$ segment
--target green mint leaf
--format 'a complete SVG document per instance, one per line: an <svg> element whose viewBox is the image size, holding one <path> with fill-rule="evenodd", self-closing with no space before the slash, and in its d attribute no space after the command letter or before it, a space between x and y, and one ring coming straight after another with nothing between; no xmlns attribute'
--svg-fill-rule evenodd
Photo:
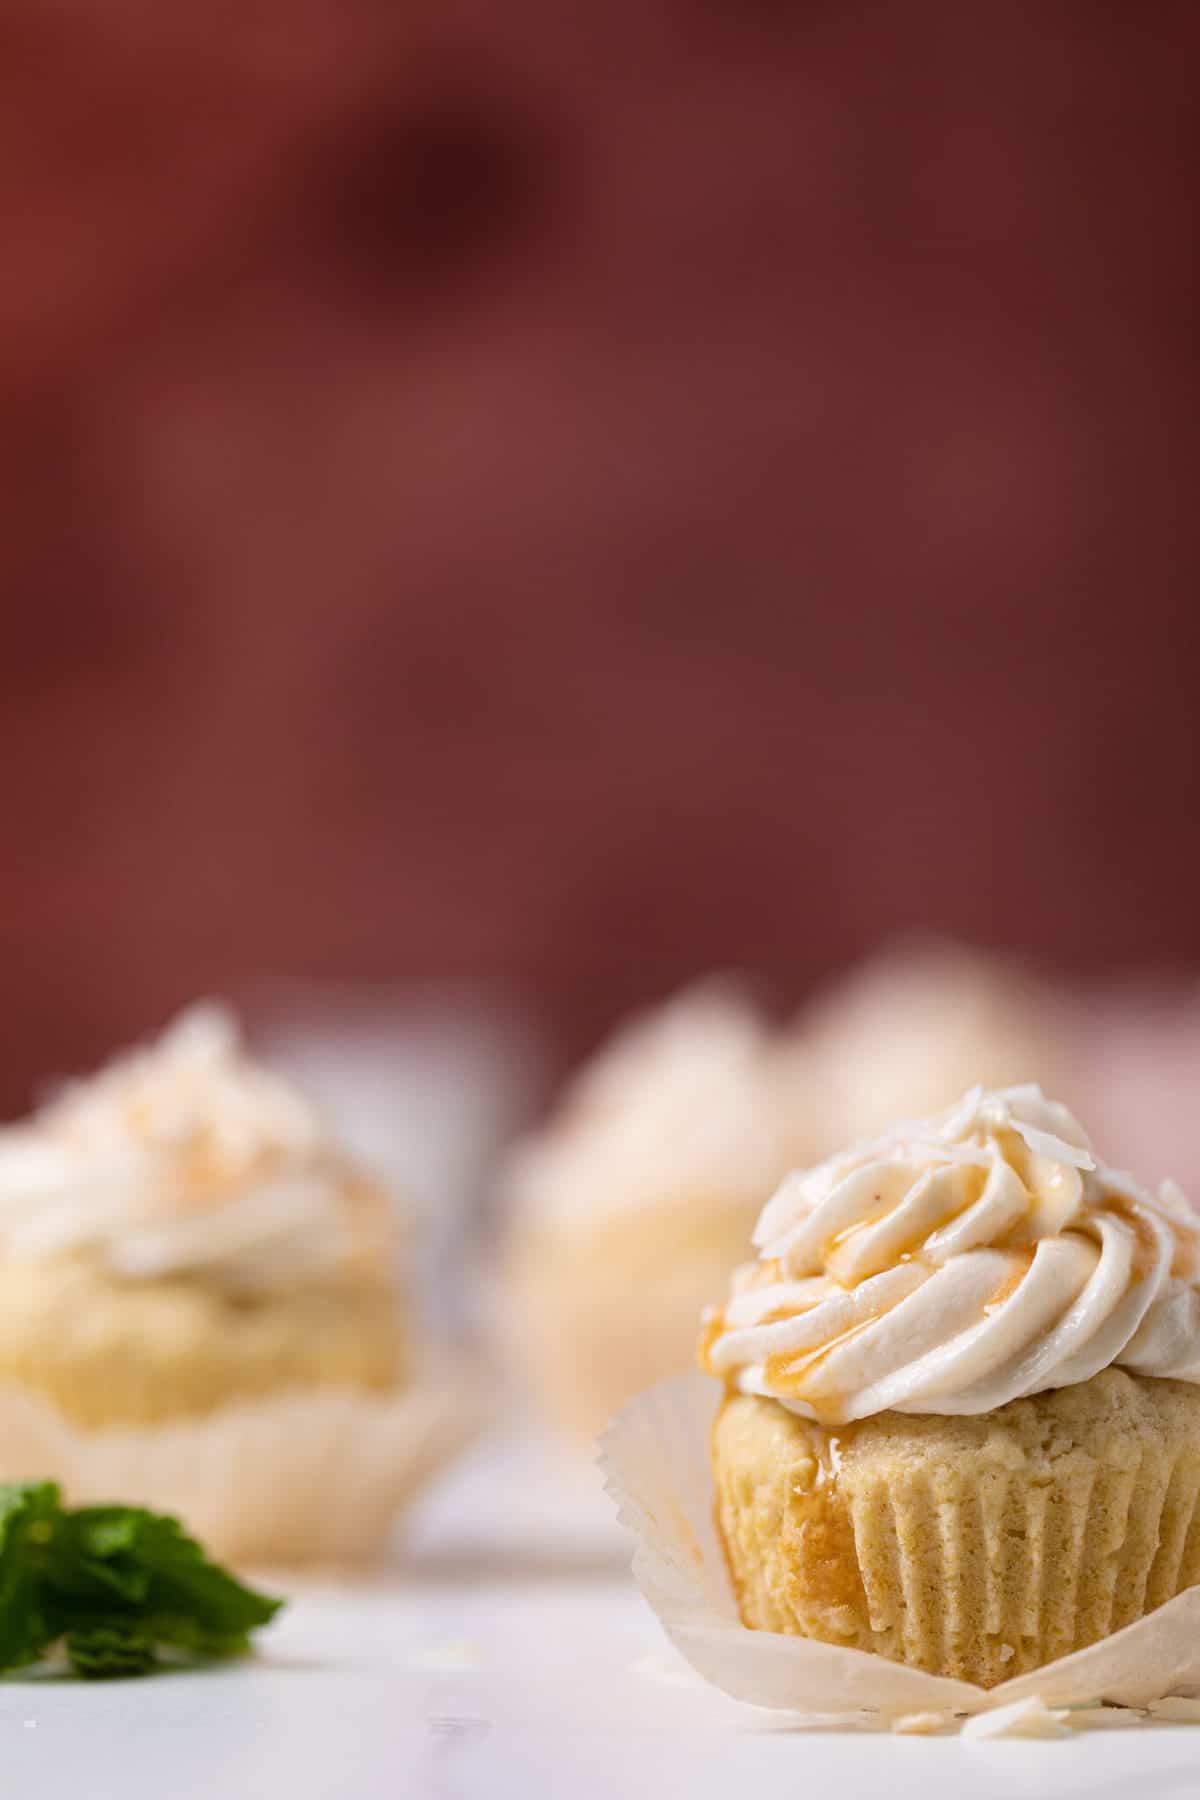
<svg viewBox="0 0 1200 1800"><path fill-rule="evenodd" d="M151 1576L135 1555L140 1510L121 1507L84 1508L65 1515L56 1543L56 1554L46 1574L59 1634L78 1624L81 1617L138 1613L145 1605Z"/></svg>
<svg viewBox="0 0 1200 1800"><path fill-rule="evenodd" d="M52 1483L0 1484L0 1671L37 1662L57 1635L46 1612L41 1575L45 1563L52 1554L54 1542L62 1517L58 1488Z"/></svg>
<svg viewBox="0 0 1200 1800"><path fill-rule="evenodd" d="M244 1585L211 1559L175 1518L134 1508L83 1508L69 1516L69 1529L81 1576L94 1586L103 1579L121 1583L141 1615L155 1622L159 1639L202 1654L230 1654L244 1648L250 1631L269 1622L283 1604Z"/></svg>
<svg viewBox="0 0 1200 1800"><path fill-rule="evenodd" d="M54 1484L0 1485L0 1672L36 1661L62 1639L72 1668L89 1676L142 1673L153 1664L156 1644L204 1656L226 1656L246 1650L251 1632L274 1617L283 1602L252 1590L211 1559L175 1518L134 1507L112 1505L63 1510Z"/></svg>
<svg viewBox="0 0 1200 1800"><path fill-rule="evenodd" d="M64 1643L69 1664L74 1672L88 1679L101 1679L141 1675L149 1671L156 1661L153 1638L141 1627L126 1620L115 1619L69 1633Z"/></svg>

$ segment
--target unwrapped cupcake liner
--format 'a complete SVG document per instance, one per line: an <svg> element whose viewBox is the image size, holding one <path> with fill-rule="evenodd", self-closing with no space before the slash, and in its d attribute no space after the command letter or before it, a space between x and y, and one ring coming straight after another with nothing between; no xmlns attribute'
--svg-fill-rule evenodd
<svg viewBox="0 0 1200 1800"><path fill-rule="evenodd" d="M450 1363L428 1367L392 1396L333 1386L227 1405L208 1415L151 1425L91 1429L76 1425L35 1392L11 1386L0 1389L0 1480L56 1480L72 1505L119 1500L178 1515L212 1554L243 1566L360 1563L379 1550L396 1516L422 1486L470 1437L482 1419L478 1382L469 1369Z"/></svg>
<svg viewBox="0 0 1200 1800"><path fill-rule="evenodd" d="M934 1675L878 1655L791 1635L744 1628L715 1524L709 1436L723 1389L714 1379L694 1372L661 1384L635 1399L619 1414L602 1438L600 1465L622 1522L636 1536L633 1575L674 1646L700 1675L739 1700L795 1714L862 1719L862 1715L972 1714L1036 1697L1050 1707L1070 1707L1102 1702L1142 1708L1168 1694L1200 1690L1200 1587L1193 1587L1108 1638L990 1689Z"/></svg>

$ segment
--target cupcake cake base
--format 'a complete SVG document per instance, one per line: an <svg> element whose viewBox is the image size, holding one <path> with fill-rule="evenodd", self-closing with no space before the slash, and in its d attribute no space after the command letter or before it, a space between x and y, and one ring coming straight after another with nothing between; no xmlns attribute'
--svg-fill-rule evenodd
<svg viewBox="0 0 1200 1800"><path fill-rule="evenodd" d="M633 1572L638 1585L674 1647L702 1677L736 1699L787 1714L789 1724L836 1723L877 1728L893 1719L931 1711L962 1717L1036 1698L1049 1707L1094 1707L1101 1701L1140 1709L1170 1694L1200 1692L1200 1585L1192 1586L1112 1635L993 1686L931 1673L882 1654L788 1631L748 1629L742 1619L717 1521L711 1458L713 1426L724 1399L717 1382L696 1372L658 1385L626 1406L602 1439L601 1469L622 1523L633 1535Z"/></svg>
<svg viewBox="0 0 1200 1800"><path fill-rule="evenodd" d="M989 1688L1110 1636L1200 1580L1200 1390L1192 1383L1137 1377L1112 1368L1079 1385L1014 1401L986 1415L954 1417L881 1414L839 1430L808 1423L773 1400L736 1395L723 1402L711 1434L717 1521L743 1623L760 1630L806 1636Z"/></svg>

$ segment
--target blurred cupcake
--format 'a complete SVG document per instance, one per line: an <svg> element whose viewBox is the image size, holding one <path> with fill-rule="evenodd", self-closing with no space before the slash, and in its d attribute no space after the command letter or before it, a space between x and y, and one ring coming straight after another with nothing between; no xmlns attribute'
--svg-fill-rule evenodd
<svg viewBox="0 0 1200 1800"><path fill-rule="evenodd" d="M1032 1079L1062 1091L1066 1055L1059 1003L1022 963L949 943L929 942L885 950L831 986L805 1010L782 1040L773 1062L782 1129L799 1120L802 1139L788 1144L798 1162L809 1160L815 1137L823 1153L883 1129L895 1119L922 1117L948 1105L974 1083L994 1088Z"/></svg>
<svg viewBox="0 0 1200 1800"><path fill-rule="evenodd" d="M702 1361L727 1387L711 1440L719 1525L744 1624L847 1646L989 1687L1109 1636L1200 1581L1200 1223L1169 1184L1156 1197L1098 1162L1072 1115L1030 1086L989 1093L976 1088L944 1116L904 1126L782 1183L754 1233L760 1259L738 1273L729 1302L708 1317Z"/></svg>
<svg viewBox="0 0 1200 1800"><path fill-rule="evenodd" d="M396 1404L411 1392L412 1360L396 1278L396 1227L390 1198L330 1140L316 1112L283 1081L246 1058L227 1014L208 1006L188 1012L150 1048L130 1053L90 1080L70 1084L29 1120L0 1130L0 1478L55 1476L77 1500L117 1495L177 1510L220 1553L234 1558L350 1557L372 1547L430 1451L432 1422L423 1408Z"/></svg>
<svg viewBox="0 0 1200 1800"><path fill-rule="evenodd" d="M705 983L628 1025L572 1083L548 1126L512 1153L503 1182L510 1213L510 1293L516 1330L531 1379L564 1424L591 1437L630 1394L690 1364L698 1307L744 1255L754 1218L786 1165L768 1088L768 1039L765 1025L742 994L729 986Z"/></svg>

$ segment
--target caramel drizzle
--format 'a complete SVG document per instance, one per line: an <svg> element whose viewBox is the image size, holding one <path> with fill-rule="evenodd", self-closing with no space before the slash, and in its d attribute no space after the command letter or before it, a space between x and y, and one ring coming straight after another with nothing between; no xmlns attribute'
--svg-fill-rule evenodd
<svg viewBox="0 0 1200 1800"><path fill-rule="evenodd" d="M935 1224L918 1227L912 1234L889 1253L898 1261L911 1261L922 1250L929 1237L963 1215L980 1197L987 1178L986 1170L965 1167L963 1171L962 1194L957 1204L948 1207ZM858 1236L878 1227L894 1216L906 1202L911 1191L910 1187L891 1205L843 1228L823 1241L820 1248L822 1264L827 1267L834 1254ZM874 1203L880 1201L880 1193L873 1196Z"/></svg>
<svg viewBox="0 0 1200 1800"><path fill-rule="evenodd" d="M703 1316L700 1336L697 1346L697 1358L700 1368L706 1373L715 1374L711 1360L711 1353L715 1345L724 1334L726 1329L724 1307L711 1307L706 1309Z"/></svg>
<svg viewBox="0 0 1200 1800"><path fill-rule="evenodd" d="M764 1358L764 1382L780 1397L804 1401L822 1421L838 1422L836 1412L825 1399L818 1405L807 1392L814 1375L834 1352L872 1327L883 1314L873 1313L814 1350L779 1352ZM1016 1294L1033 1264L1037 1243L1030 1238L1028 1219L1035 1203L1026 1181L1031 1156L1020 1135L1006 1132L1002 1152L1021 1177L1027 1196L1025 1217L1013 1222L992 1247L1017 1258L982 1309L985 1316L992 1316ZM1121 1196L1108 1193L1102 1209L1120 1217L1134 1235L1133 1280L1143 1280L1150 1273L1157 1255L1157 1239L1142 1210ZM916 1231L906 1245L890 1252L898 1263L917 1261L928 1237L968 1210L977 1201L988 1177L980 1170L978 1181L964 1180L962 1202L946 1213L937 1226ZM1177 1241L1169 1272L1174 1278L1195 1280L1200 1272L1200 1224L1193 1228L1171 1217L1169 1222ZM821 1244L821 1261L827 1268L832 1255L860 1234L882 1224L904 1204L906 1193L895 1204L835 1232ZM700 1347L701 1366L711 1371L710 1352L727 1327L723 1308L707 1312ZM769 1258L742 1284L742 1293L785 1279L785 1262ZM770 1324L792 1319L808 1308L784 1306L766 1315L755 1324Z"/></svg>
<svg viewBox="0 0 1200 1800"><path fill-rule="evenodd" d="M1031 1268L1036 1250L1036 1246L1027 1246L1014 1253L1017 1258L1016 1264L1009 1272L993 1293L982 1309L985 1316L990 1316L1000 1309L1016 1293Z"/></svg>

